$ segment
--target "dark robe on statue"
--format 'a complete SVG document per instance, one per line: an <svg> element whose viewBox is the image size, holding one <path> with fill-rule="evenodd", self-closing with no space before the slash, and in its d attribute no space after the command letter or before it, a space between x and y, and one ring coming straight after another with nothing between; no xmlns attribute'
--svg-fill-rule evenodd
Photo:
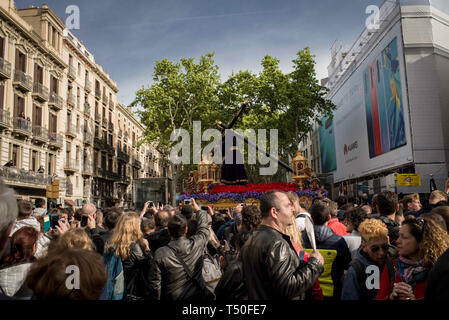
<svg viewBox="0 0 449 320"><path fill-rule="evenodd" d="M244 166L243 156L237 148L237 139L234 135L233 139L233 143L228 146L228 149L231 149L233 157L231 164L231 159L226 160L226 148L225 137L223 134L222 143L222 155L221 178L221 183L228 185L243 185L247 183L248 179Z"/></svg>

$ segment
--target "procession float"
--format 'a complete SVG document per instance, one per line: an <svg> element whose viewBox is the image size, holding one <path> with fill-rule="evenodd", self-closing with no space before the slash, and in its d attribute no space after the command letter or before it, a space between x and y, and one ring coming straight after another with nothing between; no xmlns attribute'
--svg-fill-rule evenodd
<svg viewBox="0 0 449 320"><path fill-rule="evenodd" d="M246 204L259 205L260 199L264 193L270 190L291 191L296 193L299 197L301 203L309 207L314 197L327 197L327 191L319 185L319 180L316 176L313 169L308 166L308 161L299 150L291 162L291 166L286 164L277 158L262 150L255 146L256 150L263 153L293 174L290 182L276 182L252 184L248 184L248 179L244 168L243 161L236 161L242 157L236 145L236 138L243 140L246 144L250 144L247 139L232 130L232 126L246 107L246 103L244 103L230 124L226 125L217 120L217 125L223 130L222 149L222 154L228 154L226 148L230 148L233 155L234 162L229 163L225 160L221 166L216 164L210 159L204 157L200 164L198 164L197 170L190 172L188 180L185 183L187 192L181 194L179 199L183 204L184 201L192 198L202 205L212 207L216 210L231 209L241 203ZM225 141L225 134L231 133L235 136L232 146L226 146Z"/></svg>

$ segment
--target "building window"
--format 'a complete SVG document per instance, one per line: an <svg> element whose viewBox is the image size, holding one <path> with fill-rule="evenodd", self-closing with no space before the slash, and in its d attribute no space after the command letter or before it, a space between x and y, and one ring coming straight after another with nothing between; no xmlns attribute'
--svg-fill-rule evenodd
<svg viewBox="0 0 449 320"><path fill-rule="evenodd" d="M48 158L47 168L48 174L52 175L53 174L55 173L56 157L56 155L52 154L48 154Z"/></svg>
<svg viewBox="0 0 449 320"><path fill-rule="evenodd" d="M0 109L4 109L4 94L5 90L3 89L5 89L4 84L1 84L0 87Z"/></svg>
<svg viewBox="0 0 449 320"><path fill-rule="evenodd" d="M56 77L52 76L50 78L50 93L53 93L57 95L58 93L58 79Z"/></svg>
<svg viewBox="0 0 449 320"><path fill-rule="evenodd" d="M31 150L31 153L30 170L34 172L37 172L38 168L38 162L39 164L38 156L38 152L33 150Z"/></svg>
<svg viewBox="0 0 449 320"><path fill-rule="evenodd" d="M19 146L13 144L11 148L11 152L10 159L13 160L14 165L17 167L21 166L20 165L19 160Z"/></svg>

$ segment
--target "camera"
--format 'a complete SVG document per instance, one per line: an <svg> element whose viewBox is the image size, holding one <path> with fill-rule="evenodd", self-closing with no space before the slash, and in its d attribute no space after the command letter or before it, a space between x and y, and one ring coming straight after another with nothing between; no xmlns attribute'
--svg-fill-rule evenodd
<svg viewBox="0 0 449 320"><path fill-rule="evenodd" d="M187 205L191 204L191 200L184 200L184 205Z"/></svg>

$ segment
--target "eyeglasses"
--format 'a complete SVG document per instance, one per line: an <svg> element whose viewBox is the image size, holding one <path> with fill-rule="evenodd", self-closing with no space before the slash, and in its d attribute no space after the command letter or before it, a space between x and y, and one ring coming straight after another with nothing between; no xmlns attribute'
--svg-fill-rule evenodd
<svg viewBox="0 0 449 320"><path fill-rule="evenodd" d="M374 253L375 253L381 249L381 248L385 251L389 251L387 250L391 247L390 246L389 244L386 244L379 247L380 246L374 246L369 249Z"/></svg>

